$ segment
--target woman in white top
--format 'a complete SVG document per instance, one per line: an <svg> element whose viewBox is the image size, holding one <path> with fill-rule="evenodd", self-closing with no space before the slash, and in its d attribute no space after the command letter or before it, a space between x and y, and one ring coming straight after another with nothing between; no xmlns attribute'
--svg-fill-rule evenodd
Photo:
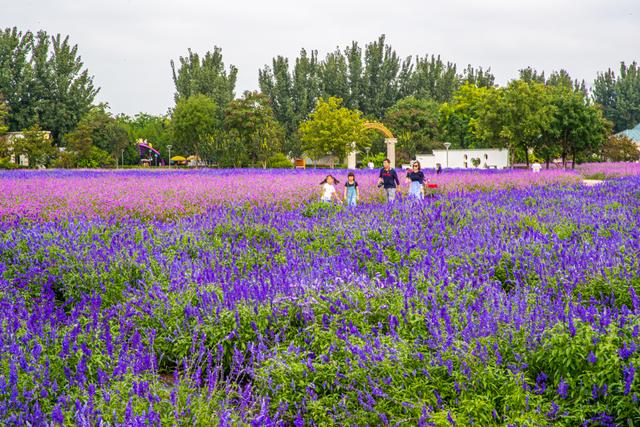
<svg viewBox="0 0 640 427"><path fill-rule="evenodd" d="M332 175L327 175L327 177L320 183L322 187L321 201L326 202L331 202L332 198L335 197L336 201L341 202L341 201L337 193L334 185L339 183L339 181L335 179Z"/></svg>

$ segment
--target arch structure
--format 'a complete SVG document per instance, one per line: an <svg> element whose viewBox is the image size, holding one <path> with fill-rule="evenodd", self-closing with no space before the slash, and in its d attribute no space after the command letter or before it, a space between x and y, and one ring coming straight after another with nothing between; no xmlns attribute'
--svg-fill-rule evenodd
<svg viewBox="0 0 640 427"><path fill-rule="evenodd" d="M397 140L393 135L391 131L381 123L377 122L365 122L362 126L366 129L373 129L378 131L382 133L385 137L385 143L387 150L387 157L390 161L392 168L395 168L395 148ZM356 151L354 145L354 149L348 156L347 163L349 164L346 166L350 169L356 169Z"/></svg>

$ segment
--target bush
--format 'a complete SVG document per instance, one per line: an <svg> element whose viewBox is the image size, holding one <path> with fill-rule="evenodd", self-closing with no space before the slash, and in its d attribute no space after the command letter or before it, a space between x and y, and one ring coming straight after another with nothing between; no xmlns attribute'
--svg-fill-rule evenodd
<svg viewBox="0 0 640 427"><path fill-rule="evenodd" d="M20 166L12 162L7 158L0 158L0 169L16 169L20 168Z"/></svg>
<svg viewBox="0 0 640 427"><path fill-rule="evenodd" d="M277 153L267 159L267 168L292 168L293 164L287 156L282 153Z"/></svg>
<svg viewBox="0 0 640 427"><path fill-rule="evenodd" d="M360 163L364 166L365 168L369 161L370 161L374 163L374 167L382 167L383 160L387 157L386 153L380 153L374 155L364 156L363 155Z"/></svg>

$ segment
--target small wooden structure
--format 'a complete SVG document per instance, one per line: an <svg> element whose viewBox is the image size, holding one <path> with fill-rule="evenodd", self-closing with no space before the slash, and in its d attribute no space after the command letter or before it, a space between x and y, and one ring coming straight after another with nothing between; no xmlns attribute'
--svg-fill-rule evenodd
<svg viewBox="0 0 640 427"><path fill-rule="evenodd" d="M298 158L294 159L294 167L297 169L305 169L306 167L306 163L304 158Z"/></svg>

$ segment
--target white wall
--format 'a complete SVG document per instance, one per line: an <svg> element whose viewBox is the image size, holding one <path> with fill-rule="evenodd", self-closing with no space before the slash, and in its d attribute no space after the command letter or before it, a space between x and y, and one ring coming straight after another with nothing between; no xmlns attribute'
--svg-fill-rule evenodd
<svg viewBox="0 0 640 427"><path fill-rule="evenodd" d="M481 162L478 168L492 168L503 169L509 167L509 151L506 149L450 149L448 155L448 167L453 168L474 168L471 160L475 158L479 158ZM432 155L426 154L420 155L416 155L416 158L424 168L435 168L439 162L443 169L447 167L447 150L434 150Z"/></svg>

